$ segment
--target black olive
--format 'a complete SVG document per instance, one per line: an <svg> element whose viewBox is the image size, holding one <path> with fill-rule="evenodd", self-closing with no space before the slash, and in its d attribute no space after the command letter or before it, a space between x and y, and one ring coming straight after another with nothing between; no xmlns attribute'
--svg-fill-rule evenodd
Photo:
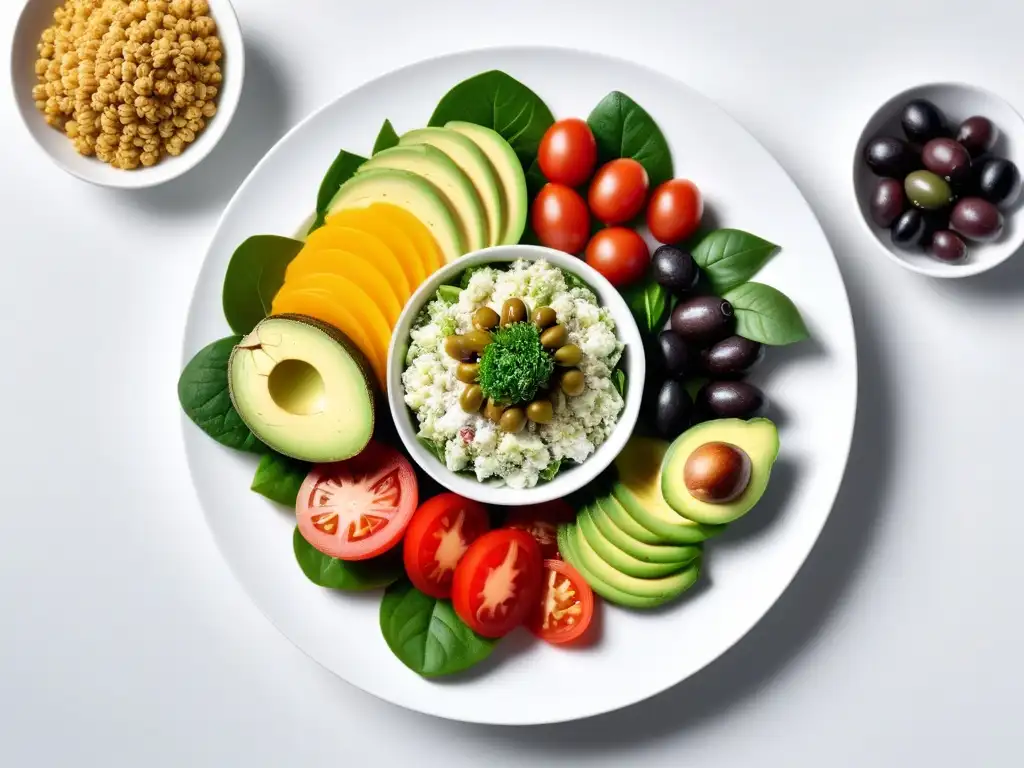
<svg viewBox="0 0 1024 768"><path fill-rule="evenodd" d="M1000 158L991 158L983 162L977 178L979 196L1000 208L1007 208L1015 203L1020 193L1021 187L1021 175L1015 164L1008 160Z"/></svg>
<svg viewBox="0 0 1024 768"><path fill-rule="evenodd" d="M919 99L909 102L904 108L901 115L902 127L908 139L912 142L924 144L933 139L948 135L943 115L934 104L926 100Z"/></svg>
<svg viewBox="0 0 1024 768"><path fill-rule="evenodd" d="M928 251L935 259L948 263L958 263L964 261L968 254L968 249L962 238L952 231L942 229L934 234Z"/></svg>
<svg viewBox="0 0 1024 768"><path fill-rule="evenodd" d="M658 334L655 352L658 356L657 364L672 378L681 379L688 377L695 371L697 358L685 340L672 331L666 330Z"/></svg>
<svg viewBox="0 0 1024 768"><path fill-rule="evenodd" d="M917 164L917 159L914 153L906 143L900 139L892 137L880 137L869 142L865 148L864 157L867 164L876 175L883 177L902 178L914 169Z"/></svg>
<svg viewBox="0 0 1024 768"><path fill-rule="evenodd" d="M907 200L903 183L895 179L889 178L883 178L878 181L871 200L870 207L872 219L880 227L888 229L907 207Z"/></svg>
<svg viewBox="0 0 1024 768"><path fill-rule="evenodd" d="M685 340L694 344L703 345L711 344L731 334L735 324L733 307L728 301L714 296L698 296L682 300L674 309L671 316L671 330Z"/></svg>
<svg viewBox="0 0 1024 768"><path fill-rule="evenodd" d="M664 382L657 393L656 403L654 411L654 425L659 435L666 439L673 439L687 429L690 425L693 408L693 401L681 382L670 379Z"/></svg>
<svg viewBox="0 0 1024 768"><path fill-rule="evenodd" d="M954 185L959 185L970 177L972 163L970 154L966 148L952 139L946 138L938 138L928 142L923 149L922 156L922 161L926 168Z"/></svg>
<svg viewBox="0 0 1024 768"><path fill-rule="evenodd" d="M714 345L706 351L703 359L704 369L707 373L716 376L726 376L742 374L749 370L763 358L764 348L762 344L737 336L730 336Z"/></svg>
<svg viewBox="0 0 1024 768"><path fill-rule="evenodd" d="M705 407L717 418L750 418L762 412L768 403L760 389L746 382L738 381L717 381L709 383L702 388L698 395L699 404Z"/></svg>
<svg viewBox="0 0 1024 768"><path fill-rule="evenodd" d="M920 244L925 248L929 247L935 234L940 231L950 229L950 224L951 208L947 207L939 210L923 211L924 216L925 228Z"/></svg>
<svg viewBox="0 0 1024 768"><path fill-rule="evenodd" d="M921 245L926 234L927 228L925 215L923 211L912 207L898 217L891 230L891 238L893 243L900 248L911 249Z"/></svg>
<svg viewBox="0 0 1024 768"><path fill-rule="evenodd" d="M997 239L1002 234L1004 223L1003 216L995 205L981 198L972 198L961 199L954 208L950 218L951 228L968 239L981 242L987 242Z"/></svg>
<svg viewBox="0 0 1024 768"><path fill-rule="evenodd" d="M663 245L656 249L652 257L652 266L654 278L658 284L677 295L682 295L693 289L699 279L700 271L691 254L671 245Z"/></svg>
<svg viewBox="0 0 1024 768"><path fill-rule="evenodd" d="M992 150L998 138L998 131L989 119L981 116L967 118L960 126L956 135L956 141L965 147L972 156L976 158Z"/></svg>

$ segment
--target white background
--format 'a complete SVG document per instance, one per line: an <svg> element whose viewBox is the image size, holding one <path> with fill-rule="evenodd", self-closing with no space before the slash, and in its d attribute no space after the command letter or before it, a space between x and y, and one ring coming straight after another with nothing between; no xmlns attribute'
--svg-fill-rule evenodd
<svg viewBox="0 0 1024 768"><path fill-rule="evenodd" d="M0 765L299 766L361 764L514 765L893 766L1016 765L1021 763L1020 728L1024 511L1019 433L1024 429L1024 257L976 280L939 283L906 272L884 258L858 222L850 184L851 149L872 108L896 91L923 81L957 79L988 86L1024 108L1024 5L1003 0L859 0L847 3L745 0L706 2L337 2L333 0L235 0L247 41L249 71L238 118L222 144L193 174L150 192L117 193L90 187L56 170L32 145L14 110L5 67L0 97L1 305L0 421ZM778 605L742 643L696 677L648 703L591 721L533 729L463 726L408 713L355 691L308 660L264 620L227 571L207 530L187 476L174 388L189 297L216 220L236 186L273 142L312 109L374 76L441 52L513 43L539 43L596 49L660 68L719 102L758 137L792 174L825 226L847 281L859 337L861 404L849 471L831 520L808 563ZM0 28L10 35L20 3L7 0L0 9Z"/></svg>

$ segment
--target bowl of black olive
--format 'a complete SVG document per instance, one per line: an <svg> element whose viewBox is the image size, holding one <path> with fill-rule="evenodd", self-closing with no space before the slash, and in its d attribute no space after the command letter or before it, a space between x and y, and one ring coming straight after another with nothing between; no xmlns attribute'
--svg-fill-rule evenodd
<svg viewBox="0 0 1024 768"><path fill-rule="evenodd" d="M973 85L940 83L914 87L893 97L874 113L860 136L854 160L854 190L863 221L884 252L901 266L932 277L953 278L975 275L997 266L1024 247L1024 230L1017 214L1024 205L1020 168L1024 168L1024 118L1003 98Z"/></svg>

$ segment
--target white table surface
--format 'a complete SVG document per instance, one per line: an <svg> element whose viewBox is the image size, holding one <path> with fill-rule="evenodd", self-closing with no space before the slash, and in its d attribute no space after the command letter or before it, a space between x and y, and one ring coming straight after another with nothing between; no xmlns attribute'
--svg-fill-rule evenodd
<svg viewBox="0 0 1024 768"><path fill-rule="evenodd" d="M336 2L329 0L235 0L248 42L249 72L240 112L223 145L193 174L150 192L117 193L93 188L61 173L34 148L12 108L5 50L0 100L2 264L0 530L0 765L209 766L478 765L894 766L1020 765L1024 557L1021 434L1024 430L1024 256L983 278L941 284L901 270L879 254L856 219L850 182L851 146L872 107L906 85L955 78L988 86L1024 108L1024 5L1003 0L929 0L643 2ZM644 705L589 721L536 729L477 727L438 721L379 702L324 672L276 632L244 594L217 553L188 480L174 388L189 297L219 213L252 165L290 126L330 98L393 68L441 53L515 42L595 48L667 71L720 103L755 134L791 172L825 226L850 290L860 345L861 404L851 464L831 521L808 563L778 605L743 642L698 676ZM0 6L0 26L9 36L20 2L7 0Z"/></svg>

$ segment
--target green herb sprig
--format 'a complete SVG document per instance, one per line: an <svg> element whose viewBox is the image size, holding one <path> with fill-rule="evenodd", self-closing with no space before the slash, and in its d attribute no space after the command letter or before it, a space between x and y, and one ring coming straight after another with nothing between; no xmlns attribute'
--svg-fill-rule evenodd
<svg viewBox="0 0 1024 768"><path fill-rule="evenodd" d="M480 362L479 377L480 385L485 396L503 404L516 404L532 400L540 389L550 378L554 369L554 361L541 343L539 329L531 323L521 322L498 329L494 334L492 342L484 349Z"/></svg>

